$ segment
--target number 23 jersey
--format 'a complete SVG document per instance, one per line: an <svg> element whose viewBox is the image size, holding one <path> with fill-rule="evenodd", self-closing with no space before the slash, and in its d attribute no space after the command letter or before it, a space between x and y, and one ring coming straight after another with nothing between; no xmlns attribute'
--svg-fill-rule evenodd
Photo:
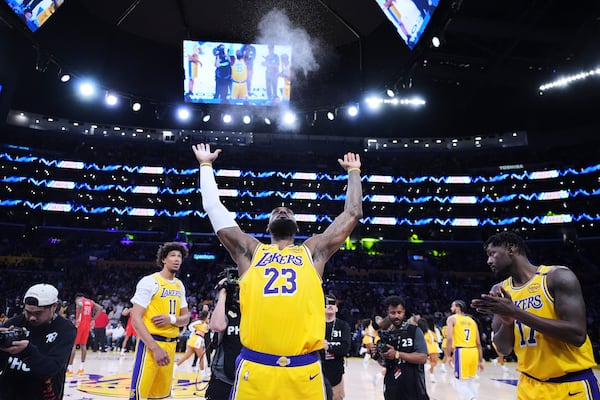
<svg viewBox="0 0 600 400"><path fill-rule="evenodd" d="M256 247L250 267L239 279L241 316L240 337L243 346L253 350L270 354L289 356L309 353L323 348L325 330L324 301L321 278L314 268L310 252L305 246L290 245L280 250L277 245L261 244Z"/></svg>

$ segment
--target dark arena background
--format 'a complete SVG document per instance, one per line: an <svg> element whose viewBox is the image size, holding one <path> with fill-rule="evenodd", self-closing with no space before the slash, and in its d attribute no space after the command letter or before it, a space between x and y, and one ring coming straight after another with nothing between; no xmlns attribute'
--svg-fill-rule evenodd
<svg viewBox="0 0 600 400"><path fill-rule="evenodd" d="M244 231L268 241L265 230L270 212L276 206L289 206L299 218L299 241L323 231L343 208L346 176L336 160L348 151L361 153L364 219L326 266L323 289L339 299L339 317L358 327L361 320L383 314L382 298L393 293L406 297L408 312L429 316L441 325L453 300L477 298L499 280L488 268L482 242L493 233L514 229L527 239L533 264L560 264L570 266L581 281L587 305L588 328L597 356L600 343L600 40L600 4L593 1L578 2L576 7L559 2L526 0L483 2L474 0L440 1L415 47L409 49L375 0L355 2L337 0L251 1L67 0L33 33L13 11L19 1L0 2L0 304L4 313L18 311L25 288L36 282L53 282L70 307L75 293L82 291L113 308L129 301L138 278L154 270L155 251L164 241L184 241L190 250L180 274L194 307L213 303L216 276L233 262L219 243L202 208L192 144L204 142L223 150L215 165L222 200ZM239 104L229 99L208 104L186 101L191 71L182 41L223 43L275 43L292 46L289 104ZM212 90L215 77L214 56L203 52L199 78ZM477 316L483 332L490 333L490 320ZM81 83L90 83L91 97L81 97ZM285 77L278 77L278 95L285 96ZM265 95L256 88L248 97ZM114 95L112 107L104 102ZM440 47L430 44L435 35Z"/></svg>

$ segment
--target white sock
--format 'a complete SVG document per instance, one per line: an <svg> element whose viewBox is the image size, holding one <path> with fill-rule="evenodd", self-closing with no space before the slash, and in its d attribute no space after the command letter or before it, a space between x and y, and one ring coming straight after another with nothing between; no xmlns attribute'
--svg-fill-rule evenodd
<svg viewBox="0 0 600 400"><path fill-rule="evenodd" d="M476 397L476 393L475 392L472 384L471 379L467 380L456 380L456 387L458 391L462 394L464 398L468 399L472 399Z"/></svg>
<svg viewBox="0 0 600 400"><path fill-rule="evenodd" d="M67 370L67 371L72 372L73 370L73 365L71 364L69 364Z"/></svg>

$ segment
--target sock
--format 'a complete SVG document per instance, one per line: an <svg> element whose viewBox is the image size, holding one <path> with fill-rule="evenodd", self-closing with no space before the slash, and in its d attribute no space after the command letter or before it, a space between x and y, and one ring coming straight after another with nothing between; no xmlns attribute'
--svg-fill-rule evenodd
<svg viewBox="0 0 600 400"><path fill-rule="evenodd" d="M67 371L72 372L73 370L73 365L71 364L69 364L67 370Z"/></svg>
<svg viewBox="0 0 600 400"><path fill-rule="evenodd" d="M468 399L472 399L476 397L476 394L474 388L472 384L472 379L467 379L469 380L457 380L456 383L456 387L458 391L462 394L464 398Z"/></svg>

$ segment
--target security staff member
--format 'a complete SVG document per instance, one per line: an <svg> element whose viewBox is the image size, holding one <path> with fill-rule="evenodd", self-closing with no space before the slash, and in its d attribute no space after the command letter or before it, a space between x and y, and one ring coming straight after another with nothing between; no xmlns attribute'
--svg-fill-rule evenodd
<svg viewBox="0 0 600 400"><path fill-rule="evenodd" d="M324 375L330 383L332 390L332 400L342 400L345 396L343 376L345 369L345 357L350 348L351 340L351 333L350 326L343 320L336 318L336 314L338 310L336 297L330 294L326 296L325 305L326 330L325 335L324 348L321 354L321 358Z"/></svg>

